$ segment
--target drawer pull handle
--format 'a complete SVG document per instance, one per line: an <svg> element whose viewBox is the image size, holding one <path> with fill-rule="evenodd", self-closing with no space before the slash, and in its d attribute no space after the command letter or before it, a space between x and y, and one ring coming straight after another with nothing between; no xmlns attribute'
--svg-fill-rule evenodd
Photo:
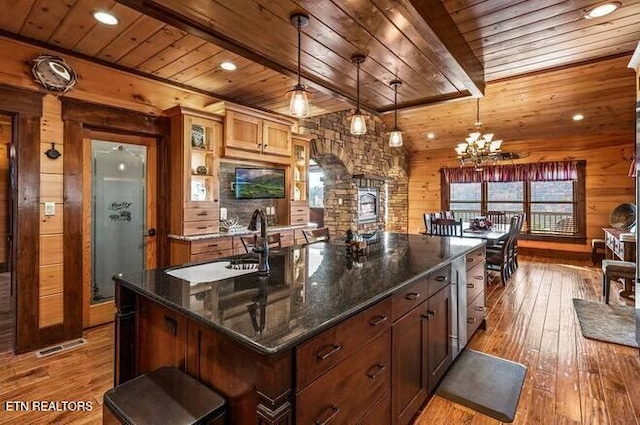
<svg viewBox="0 0 640 425"><path fill-rule="evenodd" d="M448 276L438 276L434 279L439 282L444 282L448 280L449 279Z"/></svg>
<svg viewBox="0 0 640 425"><path fill-rule="evenodd" d="M429 320L430 316L427 314L422 314L421 317L426 320Z"/></svg>
<svg viewBox="0 0 640 425"><path fill-rule="evenodd" d="M409 301L415 300L419 298L420 294L415 292L411 292L407 294L406 294L404 298L407 300L411 300Z"/></svg>
<svg viewBox="0 0 640 425"><path fill-rule="evenodd" d="M476 312L477 311L481 312L485 310L485 307L481 306L477 306L476 308Z"/></svg>
<svg viewBox="0 0 640 425"><path fill-rule="evenodd" d="M216 247L219 245L215 244L211 244L207 245L207 247Z"/></svg>
<svg viewBox="0 0 640 425"><path fill-rule="evenodd" d="M334 345L329 348L331 349L325 353L318 353L317 358L321 360L325 360L342 349L342 345Z"/></svg>
<svg viewBox="0 0 640 425"><path fill-rule="evenodd" d="M333 406L329 409L331 409L331 413L324 420L320 420L320 419L315 421L315 425L326 425L333 421L333 420L337 415L340 411L339 407Z"/></svg>
<svg viewBox="0 0 640 425"><path fill-rule="evenodd" d="M382 364L379 364L375 366L376 370L373 372L371 372L367 373L367 375L370 379L374 379L378 377L386 368L386 366Z"/></svg>
<svg viewBox="0 0 640 425"><path fill-rule="evenodd" d="M472 283L466 285L467 287L467 288L471 289L475 287L476 286Z"/></svg>
<svg viewBox="0 0 640 425"><path fill-rule="evenodd" d="M208 213L204 211L199 213L198 212L197 216L207 216L208 214Z"/></svg>
<svg viewBox="0 0 640 425"><path fill-rule="evenodd" d="M484 276L480 275L478 275L474 277L476 280L480 280L480 281L484 280Z"/></svg>
<svg viewBox="0 0 640 425"><path fill-rule="evenodd" d="M435 310L431 311L433 310L428 310L427 313L429 316L434 316L436 315L436 311Z"/></svg>
<svg viewBox="0 0 640 425"><path fill-rule="evenodd" d="M369 321L369 324L373 326L377 326L383 323L388 320L387 316L380 315L375 317Z"/></svg>
<svg viewBox="0 0 640 425"><path fill-rule="evenodd" d="M202 230L207 229L208 226L202 226L204 227L200 226L202 227L197 227L198 230Z"/></svg>
<svg viewBox="0 0 640 425"><path fill-rule="evenodd" d="M467 321L467 323L474 323L476 322L476 318L474 317L470 318L468 318Z"/></svg>

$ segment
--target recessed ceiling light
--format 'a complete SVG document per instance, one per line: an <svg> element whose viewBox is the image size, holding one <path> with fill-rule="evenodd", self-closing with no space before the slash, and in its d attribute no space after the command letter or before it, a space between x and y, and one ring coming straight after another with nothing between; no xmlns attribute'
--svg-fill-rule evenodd
<svg viewBox="0 0 640 425"><path fill-rule="evenodd" d="M237 67L234 63L230 62L226 61L228 62L222 62L220 65L221 68L228 71L233 71L237 69Z"/></svg>
<svg viewBox="0 0 640 425"><path fill-rule="evenodd" d="M588 10L585 16L586 19L599 18L611 14L621 6L621 2L608 2L606 3L600 4Z"/></svg>
<svg viewBox="0 0 640 425"><path fill-rule="evenodd" d="M115 16L110 13L102 11L97 11L93 13L93 17L99 22L104 24L114 26L112 25L116 25L120 22L119 21Z"/></svg>
<svg viewBox="0 0 640 425"><path fill-rule="evenodd" d="M584 115L582 114L576 114L572 117L574 121L580 121L584 119Z"/></svg>
<svg viewBox="0 0 640 425"><path fill-rule="evenodd" d="M431 132L427 134L427 137L430 139L434 139L435 136L433 132L432 134Z"/></svg>

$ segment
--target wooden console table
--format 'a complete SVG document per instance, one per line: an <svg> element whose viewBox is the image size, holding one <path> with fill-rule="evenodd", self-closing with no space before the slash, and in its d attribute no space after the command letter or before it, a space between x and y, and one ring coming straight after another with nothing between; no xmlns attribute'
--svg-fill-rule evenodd
<svg viewBox="0 0 640 425"><path fill-rule="evenodd" d="M620 235L628 232L619 230L614 228L603 228L605 235L605 246L606 244L605 255L606 259L618 260L636 262L636 241L620 241ZM621 296L628 296L633 294L633 283L632 279L624 279L624 289L621 293Z"/></svg>

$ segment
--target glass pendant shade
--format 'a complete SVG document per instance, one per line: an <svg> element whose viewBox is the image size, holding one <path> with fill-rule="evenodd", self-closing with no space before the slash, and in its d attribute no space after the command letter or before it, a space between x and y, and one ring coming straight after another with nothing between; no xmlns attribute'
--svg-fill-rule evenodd
<svg viewBox="0 0 640 425"><path fill-rule="evenodd" d="M389 142L389 146L394 147L399 147L403 145L403 139L402 132L398 129L396 128L390 132Z"/></svg>
<svg viewBox="0 0 640 425"><path fill-rule="evenodd" d="M304 86L296 86L291 92L291 97L290 101L289 110L290 115L300 118L308 116L309 112L309 103L306 90Z"/></svg>
<svg viewBox="0 0 640 425"><path fill-rule="evenodd" d="M352 135L363 135L367 132L366 121L364 114L363 115L361 111L357 110L355 114L351 118L351 122L350 131Z"/></svg>

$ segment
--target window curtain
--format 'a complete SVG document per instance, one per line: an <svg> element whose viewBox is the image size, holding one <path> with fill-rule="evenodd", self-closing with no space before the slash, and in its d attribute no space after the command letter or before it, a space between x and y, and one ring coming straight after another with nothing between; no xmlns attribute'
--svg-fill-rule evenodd
<svg viewBox="0 0 640 425"><path fill-rule="evenodd" d="M561 162L547 162L524 164L512 164L506 165L484 166L481 171L475 171L473 167L442 168L442 173L445 183L452 183L504 182L523 181L547 181L570 180L578 180L578 170L580 163L585 161L563 161Z"/></svg>

